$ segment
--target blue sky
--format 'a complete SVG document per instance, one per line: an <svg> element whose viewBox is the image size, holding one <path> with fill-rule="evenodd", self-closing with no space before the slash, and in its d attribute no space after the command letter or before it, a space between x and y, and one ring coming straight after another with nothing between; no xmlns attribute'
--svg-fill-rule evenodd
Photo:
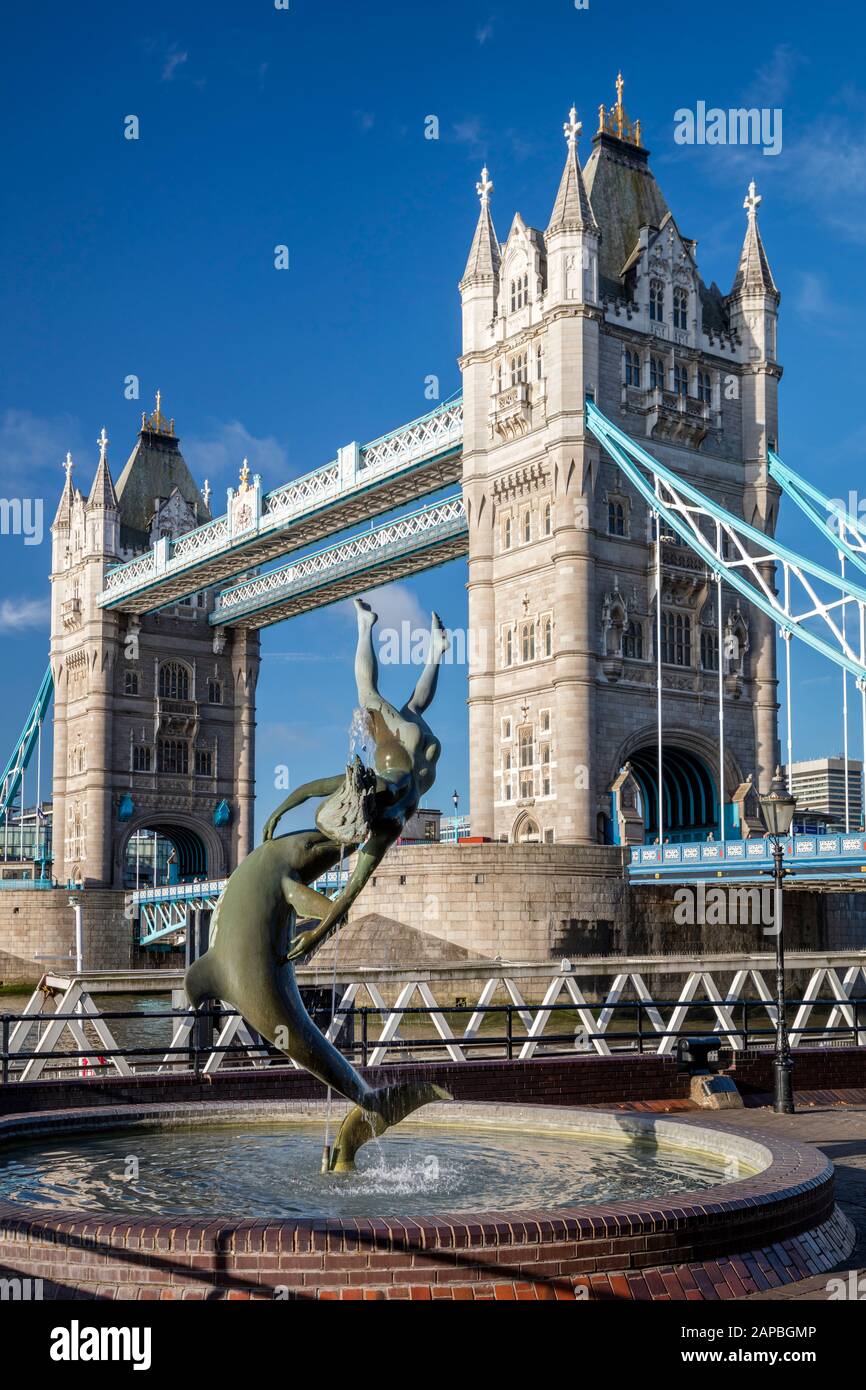
<svg viewBox="0 0 866 1390"><path fill-rule="evenodd" d="M5 18L0 107L5 135L0 364L0 496L44 497L47 527L62 483L60 460L71 447L82 487L92 478L99 428L108 427L115 477L130 453L142 409L159 385L193 471L221 496L246 453L269 487L328 461L343 442L368 439L428 409L424 380L438 375L443 398L459 386L459 301L457 289L478 210L474 187L484 160L495 178L494 216L502 240L517 208L532 225L545 227L563 164L562 122L573 100L587 130L579 151L586 160L599 102L612 103L616 69L624 71L626 108L642 122L654 169L683 233L696 238L702 276L729 288L744 228L743 194L751 176L759 181L761 229L782 298L781 454L835 497L859 492L866 453L861 336L866 290L860 268L866 234L866 89L852 56L863 49L864 14L853 3L687 6L545 0L533 4L442 0L434 6L292 0L287 12L270 3L93 4L80 8L49 1L12 9ZM292 782L339 765L351 704L352 614L338 607L268 631L259 696L259 813L267 814L275 764L288 763ZM47 661L46 602L50 549L4 536L2 554L0 749L10 747ZM702 100L717 106L752 104L783 109L783 152L674 144L674 111ZM841 748L840 677L812 654L796 654L795 756ZM445 748L433 800L448 810L455 786L467 804L465 670L445 667L434 722ZM419 622L434 604L450 627L466 624L465 565L457 561L386 594L382 620ZM781 535L817 558L822 552L792 507L784 509ZM390 669L384 683L395 695L412 684L413 671ZM289 246L290 271L273 270L273 247ZM124 400L124 378L140 377L142 401ZM124 140L124 117L140 120L139 140ZM438 116L440 139L423 138L428 115Z"/></svg>

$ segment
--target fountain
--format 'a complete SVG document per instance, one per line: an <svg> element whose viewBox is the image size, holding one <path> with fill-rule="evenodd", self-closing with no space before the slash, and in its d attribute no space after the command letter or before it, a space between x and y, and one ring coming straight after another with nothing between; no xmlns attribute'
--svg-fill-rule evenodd
<svg viewBox="0 0 866 1390"><path fill-rule="evenodd" d="M433 783L441 747L424 719L448 639L434 613L428 661L409 699L399 712L378 692L371 609L359 600L356 662L359 704L347 770L300 786L268 819L262 844L234 871L215 911L208 950L186 973L190 1004L224 1000L303 1071L226 1069L211 1079L177 1073L28 1088L20 1113L0 1115L0 1265L43 1278L52 1297L213 1296L254 1297L653 1297L681 1276L709 1284L706 1268L737 1279L772 1239L777 1282L799 1277L803 1262L828 1270L853 1248L853 1230L834 1202L832 1165L819 1151L737 1127L712 1128L703 1116L573 1107L562 1102L577 1067L621 1067L623 1098L634 1077L630 1058L448 1063L380 1068L379 1085L364 1078L310 1020L295 980L295 965L335 931ZM317 796L315 828L276 837L281 816ZM332 901L310 885L351 853L353 870ZM332 1147L329 1135L333 1092L351 1103ZM399 1123L385 1144L361 1148ZM475 1099L453 1102L446 1084ZM328 1088L324 1102L310 1076Z"/></svg>

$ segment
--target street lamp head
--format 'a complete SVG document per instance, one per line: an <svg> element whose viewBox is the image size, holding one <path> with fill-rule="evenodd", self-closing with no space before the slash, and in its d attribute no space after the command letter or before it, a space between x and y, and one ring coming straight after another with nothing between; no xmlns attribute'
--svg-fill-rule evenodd
<svg viewBox="0 0 866 1390"><path fill-rule="evenodd" d="M775 839L785 838L790 832L796 806L796 799L787 789L780 770L777 766L776 772L768 792L759 798L763 816L769 835Z"/></svg>
<svg viewBox="0 0 866 1390"><path fill-rule="evenodd" d="M457 809L459 801L459 795L455 788L452 797L452 801L455 808L455 814Z"/></svg>

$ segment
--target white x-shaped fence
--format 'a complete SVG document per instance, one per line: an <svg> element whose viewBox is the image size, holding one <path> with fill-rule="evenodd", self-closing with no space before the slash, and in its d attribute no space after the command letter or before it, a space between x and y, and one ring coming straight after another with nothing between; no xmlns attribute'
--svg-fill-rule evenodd
<svg viewBox="0 0 866 1390"><path fill-rule="evenodd" d="M706 957L698 961L622 960L622 969L596 968L589 962L546 967L500 966L484 980L484 963L479 963L474 983L482 982L475 1001L455 1012L454 998L469 986L465 965L459 974L425 970L423 978L401 977L393 1003L386 1000L387 971L377 980L367 971L341 985L337 1009L324 1035L336 1042L350 1009L365 1009L383 1022L370 1041L366 1059L371 1066L406 1056L421 1039L406 1033L410 1018L429 1020L445 1055L455 1063L503 1053L504 1014L492 1013L503 1025L484 1030L492 1008L512 1005L511 1053L523 1061L565 1047L606 1056L636 1045L636 1005L641 1005L643 1051L672 1055L678 1034L689 1031L690 1019L703 1015L692 1027L706 1033L708 1013L712 1029L736 1054L744 1049L742 999L749 999L749 1033L764 1028L769 1046L776 1021L772 959ZM67 1050L84 1058L73 1063L83 1074L110 1068L121 1075L189 1068L197 1014L191 1009L175 1017L170 1049L153 1047L153 1057L126 1055L92 997L99 992L98 977L47 977L9 1030L9 1078L32 1082L59 1063L50 1054ZM866 999L866 953L852 951L823 956L815 952L787 958L788 971L809 969L808 982L801 995L788 980L788 997L802 999L790 1028L791 1045L829 1043L835 1029L850 1030L859 1046L866 1046L866 1004L856 1011L854 999ZM198 1056L203 1074L212 1075L227 1063L272 1066L275 1060L246 1024L228 1006L215 1040ZM541 979L548 979L541 1002L526 1002L526 984ZM603 999L590 1002L584 993L590 978L595 990L605 974L610 977ZM814 1034L807 1031L816 1009L827 1015ZM650 990L645 979L651 970L662 987L670 980L673 987ZM428 1031L423 1055L432 1054ZM455 1019L468 1019L461 1031Z"/></svg>

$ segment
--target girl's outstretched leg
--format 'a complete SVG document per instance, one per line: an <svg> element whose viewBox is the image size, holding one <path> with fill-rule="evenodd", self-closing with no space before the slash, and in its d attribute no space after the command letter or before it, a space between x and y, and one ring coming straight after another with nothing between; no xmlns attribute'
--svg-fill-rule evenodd
<svg viewBox="0 0 866 1390"><path fill-rule="evenodd" d="M363 599L354 599L358 625L358 638L355 660L355 674L359 703L364 708L377 708L381 699L378 689L378 666L372 639L372 631L378 617Z"/></svg>
<svg viewBox="0 0 866 1390"><path fill-rule="evenodd" d="M432 616L429 653L428 659L405 709L413 713L423 713L429 706L435 694L441 660L450 647L450 638L439 616L434 612Z"/></svg>

